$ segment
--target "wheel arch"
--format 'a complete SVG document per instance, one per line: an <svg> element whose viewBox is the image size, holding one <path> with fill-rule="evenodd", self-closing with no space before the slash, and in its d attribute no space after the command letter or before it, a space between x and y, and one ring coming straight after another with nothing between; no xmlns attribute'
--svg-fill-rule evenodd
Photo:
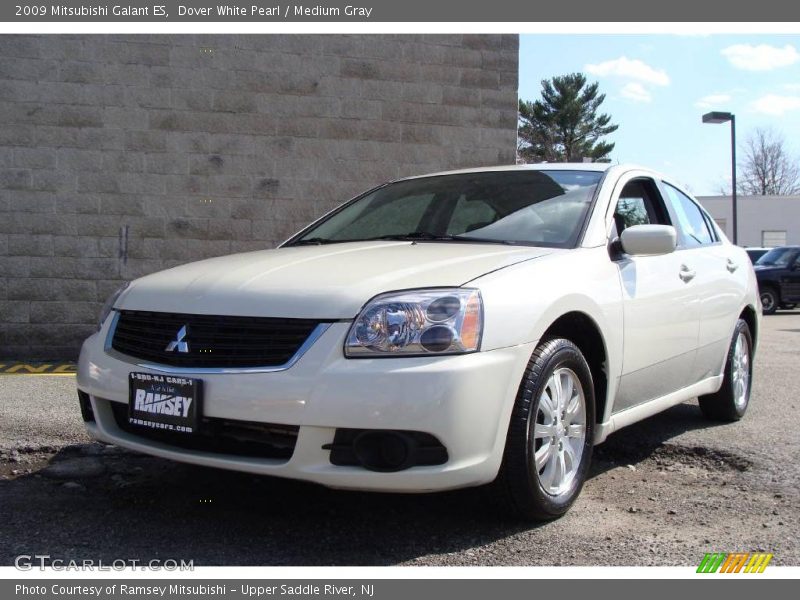
<svg viewBox="0 0 800 600"><path fill-rule="evenodd" d="M764 289L768 289L774 291L777 295L779 302L781 299L781 287L778 282L770 280L766 281L760 282L758 284L758 292L761 293Z"/></svg>
<svg viewBox="0 0 800 600"><path fill-rule="evenodd" d="M774 294L775 298L775 305L773 313L780 309L782 298L781 287L777 282L771 281L767 281L762 283L759 281L757 293L759 298L759 306L763 309L763 303L760 299L763 294L768 291Z"/></svg>
<svg viewBox="0 0 800 600"><path fill-rule="evenodd" d="M753 346L753 350L754 352L758 344L759 330L759 319L755 307L748 305L743 308L740 314L739 318L743 319L747 324L750 330Z"/></svg>
<svg viewBox="0 0 800 600"><path fill-rule="evenodd" d="M560 316L548 326L544 333L543 337L560 337L568 339L578 347L589 365L593 381L595 404L595 423L602 423L607 405L609 388L608 365L608 351L605 339L598 324L592 317L582 311L570 311Z"/></svg>

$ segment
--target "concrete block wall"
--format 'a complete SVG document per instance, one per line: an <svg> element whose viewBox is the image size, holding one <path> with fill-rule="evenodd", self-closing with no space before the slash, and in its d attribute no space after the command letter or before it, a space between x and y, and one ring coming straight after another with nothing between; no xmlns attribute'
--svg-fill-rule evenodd
<svg viewBox="0 0 800 600"><path fill-rule="evenodd" d="M392 36L298 35L210 36L206 35L22 36L0 36L0 359L75 359L81 340L93 332L99 307L120 282L181 263L217 255L273 247L309 221L374 184L405 175L458 167L513 163L516 139L518 43L517 35L446 35Z"/></svg>

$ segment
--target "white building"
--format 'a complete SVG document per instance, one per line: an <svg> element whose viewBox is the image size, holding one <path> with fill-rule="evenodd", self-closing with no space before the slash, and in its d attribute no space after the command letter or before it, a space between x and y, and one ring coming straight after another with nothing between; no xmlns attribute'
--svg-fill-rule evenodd
<svg viewBox="0 0 800 600"><path fill-rule="evenodd" d="M747 247L758 246L769 247L800 244L800 195L792 196L739 196L737 200L738 244ZM729 239L733 240L732 200L730 196L699 196L698 200L725 232Z"/></svg>

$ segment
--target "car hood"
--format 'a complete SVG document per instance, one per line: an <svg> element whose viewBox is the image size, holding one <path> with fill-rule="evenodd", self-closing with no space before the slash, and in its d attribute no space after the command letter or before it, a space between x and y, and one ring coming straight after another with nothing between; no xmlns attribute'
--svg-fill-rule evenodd
<svg viewBox="0 0 800 600"><path fill-rule="evenodd" d="M204 314L221 314L241 316L267 316L293 318L353 319L367 300L380 293L413 288L460 286L484 274L524 261L564 250L487 244L457 243L393 242L363 242L282 248L225 256L188 264L149 275L133 282L116 303L118 309Z"/></svg>

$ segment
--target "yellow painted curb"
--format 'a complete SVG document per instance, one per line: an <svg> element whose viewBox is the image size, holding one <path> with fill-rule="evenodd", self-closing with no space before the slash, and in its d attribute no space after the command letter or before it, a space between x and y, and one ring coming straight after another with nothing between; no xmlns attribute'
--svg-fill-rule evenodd
<svg viewBox="0 0 800 600"><path fill-rule="evenodd" d="M0 363L0 375L46 375L69 376L75 375L77 367L76 363L52 363L34 362L36 363L13 362Z"/></svg>

